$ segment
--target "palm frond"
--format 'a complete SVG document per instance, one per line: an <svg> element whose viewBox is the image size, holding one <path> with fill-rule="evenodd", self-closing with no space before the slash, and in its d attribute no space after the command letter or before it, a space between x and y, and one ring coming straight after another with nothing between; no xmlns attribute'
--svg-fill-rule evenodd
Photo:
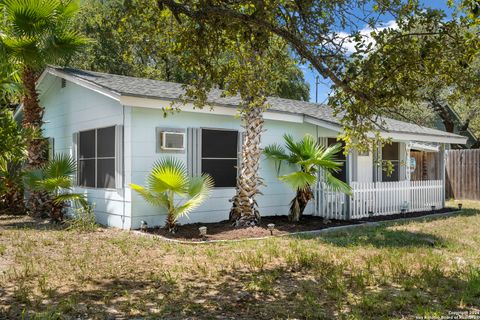
<svg viewBox="0 0 480 320"><path fill-rule="evenodd" d="M53 201L58 204L66 202L73 202L76 206L80 206L83 208L87 208L89 204L84 194L76 193L65 193L59 195L55 197Z"/></svg>
<svg viewBox="0 0 480 320"><path fill-rule="evenodd" d="M151 173L148 178L148 188L155 193L161 193L170 190L179 195L184 195L188 190L188 174L185 166L183 162L176 158L168 157L160 160L155 163Z"/></svg>
<svg viewBox="0 0 480 320"><path fill-rule="evenodd" d="M76 164L74 159L68 155L64 154L59 154L54 156L54 158L46 163L39 169L31 170L26 172L24 181L26 185L35 190L42 190L55 195L63 189L69 189L73 186L72 176L76 171Z"/></svg>
<svg viewBox="0 0 480 320"><path fill-rule="evenodd" d="M329 188L336 192L341 192L350 195L352 194L352 190L350 186L346 183L334 177L331 173L327 171L325 174L325 182Z"/></svg>
<svg viewBox="0 0 480 320"><path fill-rule="evenodd" d="M266 147L265 147L263 151L267 158L275 161L275 162L277 173L278 176L280 174L281 166L282 162L287 161L289 161L289 156L285 153L285 149L279 145L277 144L273 144Z"/></svg>
<svg viewBox="0 0 480 320"><path fill-rule="evenodd" d="M72 30L67 30L61 29L51 35L46 41L45 50L42 54L48 57L47 61L50 63L55 63L62 62L67 60L75 54L80 51L81 48L86 46L90 42L88 38L84 37L76 31Z"/></svg>
<svg viewBox="0 0 480 320"><path fill-rule="evenodd" d="M46 64L55 64L67 61L84 46L89 43L89 39L83 36L73 28L73 21L79 8L79 2L74 0L5 0L0 2L0 10L3 14L2 19L4 24L1 29L0 38L1 47L12 59L33 68L42 67Z"/></svg>
<svg viewBox="0 0 480 320"><path fill-rule="evenodd" d="M279 179L284 182L288 184L293 190L303 189L314 184L315 184L317 178L316 175L314 175L300 171L296 171L286 175L280 176Z"/></svg>
<svg viewBox="0 0 480 320"><path fill-rule="evenodd" d="M342 166L342 162L337 161L337 155L342 151L342 147L340 144L336 144L322 150L323 151L319 153L319 155L315 160L315 164L325 170L329 170L336 171L340 170Z"/></svg>
<svg viewBox="0 0 480 320"><path fill-rule="evenodd" d="M39 189L43 190L50 193L55 193L62 189L70 189L72 186L72 181L71 177L67 176L58 176L60 177L46 178L42 179L36 182L37 185Z"/></svg>
<svg viewBox="0 0 480 320"><path fill-rule="evenodd" d="M195 177L191 178L190 182L190 186L189 195L191 198L184 203L175 210L176 218L180 217L182 215L187 215L203 203L204 201L209 195L214 186L214 182L210 175L203 175L201 177Z"/></svg>
<svg viewBox="0 0 480 320"><path fill-rule="evenodd" d="M42 180L44 177L43 172L39 169L35 169L37 170L30 170L25 172L24 179L24 184L30 188L35 190L39 190L40 186L38 182Z"/></svg>
<svg viewBox="0 0 480 320"><path fill-rule="evenodd" d="M55 20L56 9L60 4L60 0L5 0L2 5L6 10L6 16L9 23L17 36L31 36L39 34L49 27Z"/></svg>
<svg viewBox="0 0 480 320"><path fill-rule="evenodd" d="M168 204L168 196L162 193L154 193L147 189L139 185L134 184L130 184L130 187L149 203L154 206L162 207L167 208Z"/></svg>
<svg viewBox="0 0 480 320"><path fill-rule="evenodd" d="M53 159L47 162L42 169L46 178L56 178L61 177L72 176L76 171L76 163L74 159L70 156L66 154L56 154Z"/></svg>
<svg viewBox="0 0 480 320"><path fill-rule="evenodd" d="M169 217L175 220L182 215L186 215L199 206L208 196L211 190L214 186L214 181L210 176L205 174L198 177L189 177L184 163L176 158L169 157L158 160L155 164L147 180L147 187L143 187L135 184L130 184L130 187L134 190L148 202L153 205L165 208L168 212ZM174 194L187 199L183 204L174 204Z"/></svg>
<svg viewBox="0 0 480 320"><path fill-rule="evenodd" d="M290 134L284 134L284 136L283 137L286 144L287 149L291 154L295 155L299 155L302 153L301 146L295 142L292 135Z"/></svg>

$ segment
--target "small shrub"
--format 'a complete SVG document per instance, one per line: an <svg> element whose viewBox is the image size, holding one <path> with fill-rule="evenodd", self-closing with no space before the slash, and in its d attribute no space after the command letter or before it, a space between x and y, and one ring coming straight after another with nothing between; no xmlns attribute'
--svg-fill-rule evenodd
<svg viewBox="0 0 480 320"><path fill-rule="evenodd" d="M92 232L97 230L98 226L96 222L94 211L94 207L91 205L87 205L89 206L77 208L74 210L74 214L70 222L69 230L73 230L81 232Z"/></svg>

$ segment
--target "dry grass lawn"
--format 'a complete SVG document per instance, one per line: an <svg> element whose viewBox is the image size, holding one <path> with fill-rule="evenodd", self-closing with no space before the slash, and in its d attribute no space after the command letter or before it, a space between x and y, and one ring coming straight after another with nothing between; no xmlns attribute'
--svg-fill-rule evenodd
<svg viewBox="0 0 480 320"><path fill-rule="evenodd" d="M419 316L447 315L450 311L480 311L480 202L464 202L464 212L455 216L402 223L387 223L378 227L360 228L313 237L278 238L222 244L180 245L140 236L125 231L106 229L85 233L53 226L26 218L0 216L0 318L53 319L115 319L119 318L218 319L410 319Z"/></svg>

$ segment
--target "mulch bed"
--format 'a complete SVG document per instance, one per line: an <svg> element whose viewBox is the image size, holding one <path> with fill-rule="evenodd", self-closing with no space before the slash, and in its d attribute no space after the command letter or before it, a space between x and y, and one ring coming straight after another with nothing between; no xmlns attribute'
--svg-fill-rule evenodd
<svg viewBox="0 0 480 320"><path fill-rule="evenodd" d="M341 220L326 220L322 217L306 215L302 217L301 221L295 224L288 221L287 216L270 216L262 217L260 225L252 227L236 228L228 220L214 223L196 223L180 225L175 235L162 228L151 228L146 231L149 233L159 235L172 239L197 242L208 240L228 240L254 238L266 237L272 235L268 229L267 225L271 223L275 224L273 235L281 235L304 231L310 231L323 229L338 226L354 225L366 222L372 222L385 221L406 218L411 218L432 215L430 214L446 213L456 211L449 208L445 208L440 210L397 214L386 216L380 216L347 221ZM207 227L207 236L205 240L200 237L198 228L202 226Z"/></svg>

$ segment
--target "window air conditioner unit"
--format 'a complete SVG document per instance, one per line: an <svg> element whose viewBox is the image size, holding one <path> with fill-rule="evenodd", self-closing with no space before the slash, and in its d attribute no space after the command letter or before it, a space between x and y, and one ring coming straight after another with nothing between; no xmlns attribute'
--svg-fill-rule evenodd
<svg viewBox="0 0 480 320"><path fill-rule="evenodd" d="M163 150L168 150L179 151L184 150L185 133L181 132L170 132L164 131L163 133L162 131L161 148Z"/></svg>

